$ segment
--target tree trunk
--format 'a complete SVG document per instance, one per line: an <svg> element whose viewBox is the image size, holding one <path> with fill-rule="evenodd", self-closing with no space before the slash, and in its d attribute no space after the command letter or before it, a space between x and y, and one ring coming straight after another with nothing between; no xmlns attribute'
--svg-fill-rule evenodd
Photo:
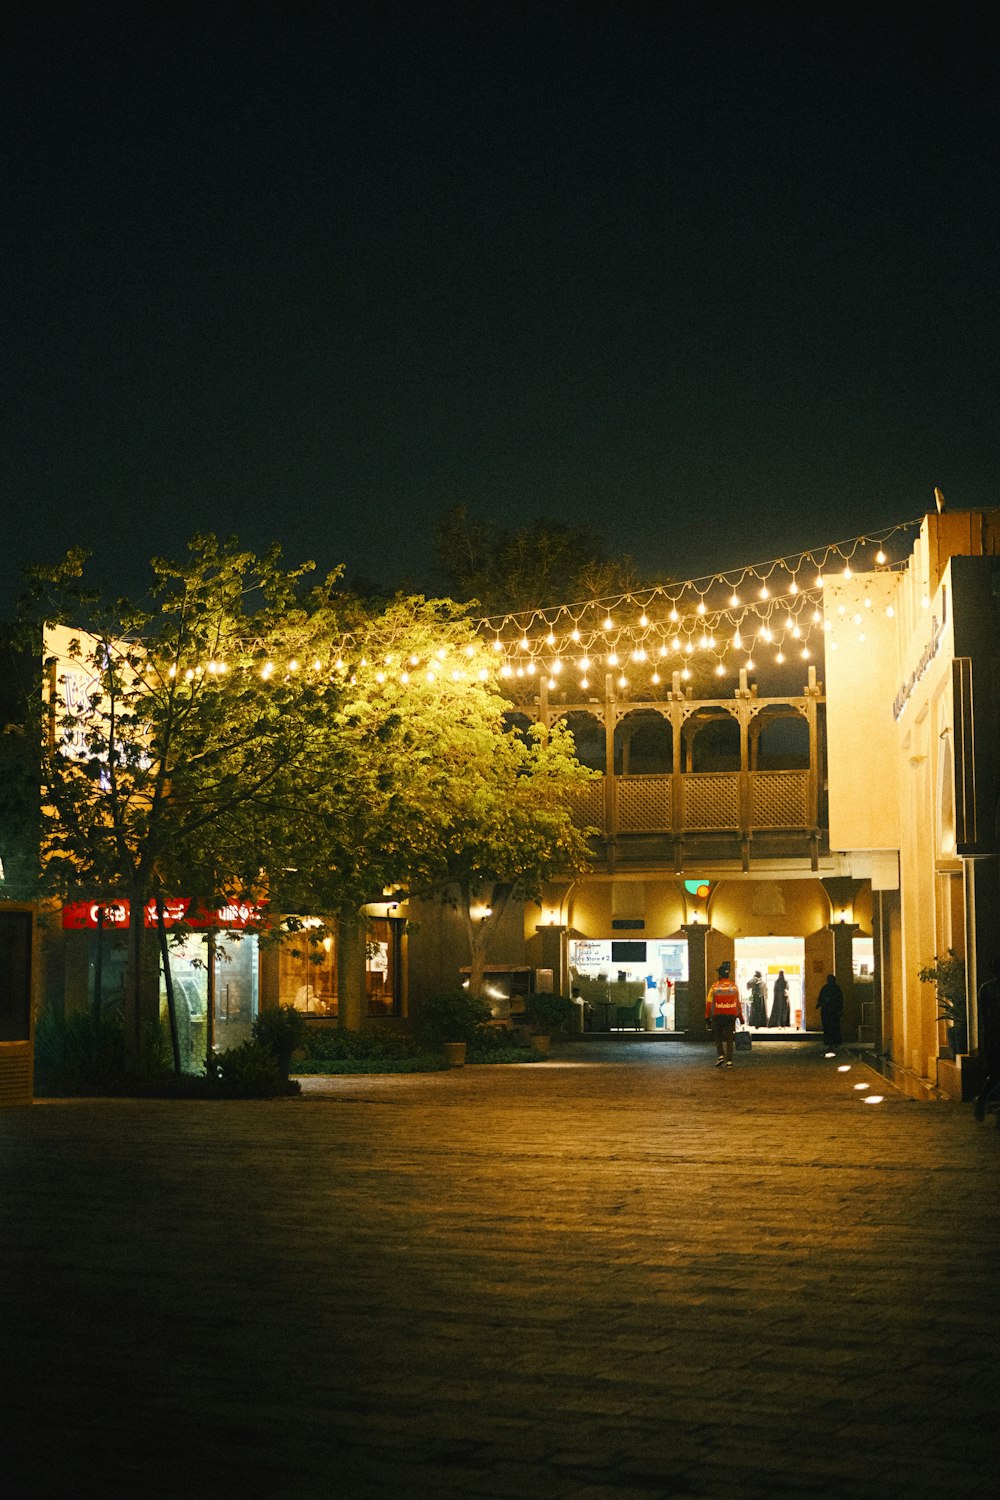
<svg viewBox="0 0 1000 1500"><path fill-rule="evenodd" d="M500 923L513 893L511 885L497 882L488 891L463 887L462 896L470 956L469 994L483 998L485 984L485 967L490 941ZM487 895L489 895L488 910L484 916L473 917L473 907L487 905Z"/></svg>
<svg viewBox="0 0 1000 1500"><path fill-rule="evenodd" d="M182 1070L175 998L167 935L164 920L164 910L162 896L158 892L156 901L158 941L166 994L172 1055L175 1075L179 1076Z"/></svg>

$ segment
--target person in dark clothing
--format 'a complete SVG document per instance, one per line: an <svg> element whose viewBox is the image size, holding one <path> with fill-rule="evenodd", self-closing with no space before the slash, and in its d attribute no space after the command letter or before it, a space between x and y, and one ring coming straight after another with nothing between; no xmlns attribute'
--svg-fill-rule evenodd
<svg viewBox="0 0 1000 1500"><path fill-rule="evenodd" d="M790 1025L790 1008L788 1000L788 985L783 970L779 970L773 989L772 1002L772 1008L768 1023L770 1027L786 1027Z"/></svg>
<svg viewBox="0 0 1000 1500"><path fill-rule="evenodd" d="M825 1046L829 1049L835 1049L842 1044L841 1020L844 1007L843 993L834 974L828 974L817 998L817 1004L821 1016Z"/></svg>
<svg viewBox="0 0 1000 1500"><path fill-rule="evenodd" d="M979 1043L980 1051L985 1060L986 1071L980 1091L974 1102L974 1117L980 1121L984 1119L987 1104L1000 1088L1000 959L994 959L991 967L992 977L980 987L978 995L979 1019ZM996 1127L1000 1130L1000 1114Z"/></svg>
<svg viewBox="0 0 1000 1500"><path fill-rule="evenodd" d="M766 989L760 970L754 972L749 984L748 989L750 1001L748 1023L751 1027L761 1028L767 1026L766 1001Z"/></svg>

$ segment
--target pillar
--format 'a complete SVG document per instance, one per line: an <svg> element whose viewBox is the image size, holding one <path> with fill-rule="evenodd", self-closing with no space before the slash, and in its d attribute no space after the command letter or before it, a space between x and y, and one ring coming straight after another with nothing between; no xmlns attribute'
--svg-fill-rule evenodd
<svg viewBox="0 0 1000 1500"><path fill-rule="evenodd" d="M367 1014L365 943L366 922L360 915L352 918L339 918L337 924L338 1011L340 1025L346 1030L357 1031L363 1028Z"/></svg>
<svg viewBox="0 0 1000 1500"><path fill-rule="evenodd" d="M844 1041L857 1040L860 1021L860 1012L854 990L853 967L853 938L860 929L858 924L844 920L831 924L830 929L834 938L834 972L844 996L843 1029Z"/></svg>
<svg viewBox="0 0 1000 1500"><path fill-rule="evenodd" d="M536 967L551 969L553 977L553 993L567 997L569 993L566 969L564 936L566 932L566 926L557 924L539 924L535 929L539 942L540 961Z"/></svg>
<svg viewBox="0 0 1000 1500"><path fill-rule="evenodd" d="M688 1007L684 1034L687 1041L705 1041L707 1036L704 1017L708 986L707 961L707 939L711 928L708 924L688 923L681 926L688 942L688 980L687 995Z"/></svg>

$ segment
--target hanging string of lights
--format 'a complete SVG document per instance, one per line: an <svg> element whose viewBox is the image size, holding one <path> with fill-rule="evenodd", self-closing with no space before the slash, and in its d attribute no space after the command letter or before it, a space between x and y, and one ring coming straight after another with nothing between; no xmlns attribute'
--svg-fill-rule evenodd
<svg viewBox="0 0 1000 1500"><path fill-rule="evenodd" d="M503 661L499 674L506 680L541 677L552 692L572 673L585 692L596 673L616 672L618 687L625 690L637 676L655 687L678 670L683 681L691 679L693 658L709 665L718 678L741 669L752 671L765 659L780 665L796 656L807 663L822 647L823 626L822 591L827 577L850 577L856 572L898 571L906 562L894 542L920 525L919 518L876 532L773 559L691 579L644 587L611 596L481 619L477 627Z"/></svg>
<svg viewBox="0 0 1000 1500"><path fill-rule="evenodd" d="M445 688L471 681L486 684L498 676L512 689L529 689L537 678L552 693L563 687L587 692L593 680L610 672L620 691L641 684L654 690L678 677L687 683L697 667L721 678L768 663L809 662L822 652L824 640L823 590L825 582L862 573L898 572L905 567L910 548L898 543L921 524L919 518L876 532L769 560L694 578L634 589L611 596L484 618L473 622L479 644L437 645L420 655L389 651L369 659L357 637L347 633L330 644L323 658L274 660L264 640L243 642L243 670L257 671L263 680L288 680L298 675L355 684L362 673L388 689L420 684ZM168 677L180 675L190 683L205 676L220 679L231 669L223 660L186 667L169 666ZM892 608L865 596L859 609ZM855 613L854 624L863 626L864 615Z"/></svg>

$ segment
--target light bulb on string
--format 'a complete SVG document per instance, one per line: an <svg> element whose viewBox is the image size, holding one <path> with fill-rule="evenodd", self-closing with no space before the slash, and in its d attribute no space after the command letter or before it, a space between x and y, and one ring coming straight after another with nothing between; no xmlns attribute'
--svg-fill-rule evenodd
<svg viewBox="0 0 1000 1500"><path fill-rule="evenodd" d="M616 651L613 651L608 654L607 660L609 666L617 666L619 663L619 658Z"/></svg>
<svg viewBox="0 0 1000 1500"><path fill-rule="evenodd" d="M880 546L875 556L875 562L879 565L884 565L887 560L886 555Z"/></svg>
<svg viewBox="0 0 1000 1500"><path fill-rule="evenodd" d="M571 633L571 639L574 643L578 643L580 640L580 630L575 627Z"/></svg>
<svg viewBox="0 0 1000 1500"><path fill-rule="evenodd" d="M654 670L651 676L651 681L654 685L658 685L661 680L658 672Z"/></svg>
<svg viewBox="0 0 1000 1500"><path fill-rule="evenodd" d="M672 607L668 617L671 622L674 623L678 622L680 618L676 607Z"/></svg>
<svg viewBox="0 0 1000 1500"><path fill-rule="evenodd" d="M706 607L704 599L700 598L697 607L696 612L699 616L703 616L706 612Z"/></svg>
<svg viewBox="0 0 1000 1500"><path fill-rule="evenodd" d="M628 687L628 680L623 673L618 679L617 686L623 689Z"/></svg>
<svg viewBox="0 0 1000 1500"><path fill-rule="evenodd" d="M534 676L536 673L536 664L532 661L527 664L526 671L528 676Z"/></svg>
<svg viewBox="0 0 1000 1500"><path fill-rule="evenodd" d="M789 589L789 593L796 596L799 592L797 582L793 577Z"/></svg>
<svg viewBox="0 0 1000 1500"><path fill-rule="evenodd" d="M811 654L809 646L804 646L801 652L801 656L804 661L810 659Z"/></svg>
<svg viewBox="0 0 1000 1500"><path fill-rule="evenodd" d="M769 590L766 584L762 584L759 590L759 598L766 601L770 596Z"/></svg>
<svg viewBox="0 0 1000 1500"><path fill-rule="evenodd" d="M781 665L784 663L785 659L783 652L780 649L776 654L774 659L775 659L776 664Z"/></svg>
<svg viewBox="0 0 1000 1500"><path fill-rule="evenodd" d="M721 678L726 673L723 665L720 661L716 666L714 670L716 676Z"/></svg>
<svg viewBox="0 0 1000 1500"><path fill-rule="evenodd" d="M530 642L526 636L523 635L519 643L519 648L524 652L528 652L530 649Z"/></svg>
<svg viewBox="0 0 1000 1500"><path fill-rule="evenodd" d="M614 627L614 623L609 614L603 622L603 629L606 631L611 631Z"/></svg>
<svg viewBox="0 0 1000 1500"><path fill-rule="evenodd" d="M729 604L734 608L738 608L741 602L739 596L734 590L730 597Z"/></svg>
<svg viewBox="0 0 1000 1500"><path fill-rule="evenodd" d="M640 628L646 628L649 624L648 618L645 612L640 615L639 623Z"/></svg>
<svg viewBox="0 0 1000 1500"><path fill-rule="evenodd" d="M554 633L550 630L546 638L546 642L550 647L555 645L555 637Z"/></svg>
<svg viewBox="0 0 1000 1500"><path fill-rule="evenodd" d="M580 686L582 690L586 691L589 687L589 681L587 677L583 677L580 681Z"/></svg>

